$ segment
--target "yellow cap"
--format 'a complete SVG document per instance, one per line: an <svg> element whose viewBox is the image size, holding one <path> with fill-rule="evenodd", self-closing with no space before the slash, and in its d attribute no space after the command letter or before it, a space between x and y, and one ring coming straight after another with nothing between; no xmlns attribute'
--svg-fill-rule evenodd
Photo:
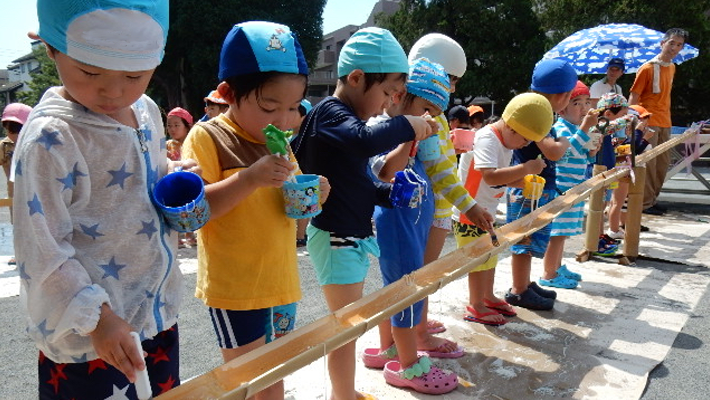
<svg viewBox="0 0 710 400"><path fill-rule="evenodd" d="M529 140L537 142L543 139L549 133L553 123L553 112L550 102L542 95L535 93L524 93L516 96L510 101L503 112L502 119L514 130L525 138Z"/></svg>

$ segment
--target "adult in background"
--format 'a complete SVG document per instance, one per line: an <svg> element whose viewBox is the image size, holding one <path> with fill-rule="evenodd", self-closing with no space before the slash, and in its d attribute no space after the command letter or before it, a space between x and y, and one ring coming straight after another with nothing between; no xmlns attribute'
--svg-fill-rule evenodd
<svg viewBox="0 0 710 400"><path fill-rule="evenodd" d="M616 83L619 78L624 74L625 68L625 63L623 58L612 58L608 61L606 75L604 78L593 83L590 88L590 101L592 105L596 105L599 99L606 93L613 93L623 95L621 86Z"/></svg>
<svg viewBox="0 0 710 400"><path fill-rule="evenodd" d="M649 139L650 144L654 147L667 141L670 137L672 124L670 110L672 85L676 67L672 61L683 48L688 38L688 32L678 28L672 28L667 31L660 43L661 51L658 55L640 67L630 91L629 104L642 106L652 114L649 121L649 128L656 131L656 135ZM644 193L643 212L647 214L658 215L665 214L666 208L656 204L659 194L664 182L670 162L669 152L664 152L646 163L646 177Z"/></svg>

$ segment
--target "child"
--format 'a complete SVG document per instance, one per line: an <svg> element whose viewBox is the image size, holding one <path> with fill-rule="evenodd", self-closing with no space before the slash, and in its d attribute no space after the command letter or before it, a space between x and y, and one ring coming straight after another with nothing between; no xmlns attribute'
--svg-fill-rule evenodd
<svg viewBox="0 0 710 400"><path fill-rule="evenodd" d="M585 180L586 167L596 153L599 142L599 137L592 138L587 132L596 122L597 112L590 112L590 90L583 82L578 81L572 92L570 102L567 107L559 112L560 116L553 127L558 137L563 137L568 139L570 146L563 157L556 164L556 176L558 189L563 193ZM576 288L582 275L571 271L562 263L565 241L568 237L584 233L584 202L579 202L551 222L550 240L543 259L544 273L538 281L540 285L567 289Z"/></svg>
<svg viewBox="0 0 710 400"><path fill-rule="evenodd" d="M398 116L373 126L367 126L364 121L379 114L390 104L392 96L404 90L404 85L409 68L406 55L400 45L390 32L384 29L372 27L362 29L353 34L341 50L338 62L339 79L333 97L328 97L315 106L305 119L299 134L293 143L299 163L305 172L324 174L332 184L332 195L320 214L314 217L307 229L308 238L307 247L329 308L332 312L361 298L364 279L369 266L368 253L379 257L379 249L372 231L371 218L376 204L389 205L390 184L373 182L368 166L369 158L388 150L401 143L423 139L432 134L432 128L422 117ZM328 366L332 387L332 399L353 400L373 397L355 391L355 343L351 342L328 354Z"/></svg>
<svg viewBox="0 0 710 400"><path fill-rule="evenodd" d="M462 153L473 150L474 131L471 126L468 108L458 105L451 108L448 113L448 120L450 128L450 138L455 150L457 157Z"/></svg>
<svg viewBox="0 0 710 400"><path fill-rule="evenodd" d="M193 118L188 111L180 107L175 107L167 114L167 124L166 124L168 135L172 138L166 142L168 158L174 161L177 161L181 159L181 148L188 133L193 124Z"/></svg>
<svg viewBox="0 0 710 400"><path fill-rule="evenodd" d="M226 112L229 107L229 105L220 94L218 90L212 90L204 99L205 106L204 108L205 114L200 120L201 123L215 117L220 114Z"/></svg>
<svg viewBox="0 0 710 400"><path fill-rule="evenodd" d="M492 228L493 216L476 203L459 180L456 173L457 160L453 144L449 136L449 127L445 117L441 115L434 118L439 127L437 134L439 138L440 156L437 160L424 162L425 167L434 187L435 203L435 214L429 234L424 259L425 265L438 259L444 246L445 240L452 227L452 207L455 207L465 214L475 225L487 230ZM451 93L455 92L456 84L464 74L467 66L466 55L462 47L454 39L439 33L430 33L422 37L413 45L408 57L411 62L420 58L425 58L443 66L450 79ZM446 351L451 352L459 348L455 343L432 335L446 330L445 326L439 321L427 319L428 302L425 302L421 322L417 328L419 348L429 349L436 348L441 352Z"/></svg>
<svg viewBox="0 0 710 400"><path fill-rule="evenodd" d="M218 92L230 104L227 112L192 128L183 148L184 155L198 160L202 168L206 194L211 210L212 218L200 231L198 237L198 266L196 295L208 306L223 358L227 362L273 340L277 329L281 334L291 331L295 322L297 302L301 297L295 245L295 221L286 217L281 187L295 169L291 153L289 159L270 153L262 129L271 124L282 130L290 128L298 112L297 108L305 94L308 69L300 44L287 26L271 22L251 21L235 25L225 38L220 55ZM284 389L282 380L255 395L255 399L283 399ZM321 179L321 202L328 197L327 181ZM287 328L275 325L280 321L289 321ZM268 243L270 251L262 251Z"/></svg>
<svg viewBox="0 0 710 400"><path fill-rule="evenodd" d="M458 386L456 373L444 371L432 365L428 357L418 357L415 326L420 322L424 299L402 311L379 325L380 337L380 348L366 349L362 358L367 367L384 368L384 377L389 384L399 387L409 387L422 393L439 394L450 392ZM377 239L381 251L380 266L385 286L422 267L426 241L434 214L434 199L430 180L426 174L422 161L415 157L411 167L426 183L421 204L415 208L390 208L376 207L374 218L378 234ZM442 67L425 59L420 59L411 64L406 87L408 92L401 101L387 108L385 118L401 115L439 115L449 102L449 80ZM382 181L390 182L398 172L407 166L411 149L416 144L409 142L401 145L385 156L378 157L373 170ZM463 350L439 354L450 358L464 355ZM393 352L399 356L395 361ZM424 384L434 382L433 386Z"/></svg>
<svg viewBox="0 0 710 400"><path fill-rule="evenodd" d="M20 131L25 123L33 107L20 103L11 103L6 106L2 114L2 124L7 136L0 141L0 164L2 164L6 176L7 188L7 195L11 200L14 196L14 185L11 179L11 167L13 156ZM11 265L16 265L16 261L15 257L11 257L6 264ZM10 206L10 219L12 223L12 206Z"/></svg>
<svg viewBox="0 0 710 400"><path fill-rule="evenodd" d="M511 247L513 285L504 298L508 303L524 308L540 310L548 310L552 309L556 295L554 291L542 289L535 282L530 280L532 257L543 258L549 241L550 227L548 225ZM548 98L554 112L560 112L568 105L571 93L577 82L577 75L571 64L559 59L541 60L534 69L531 86L531 90ZM555 167L555 161L560 159L565 153L570 144L566 138L557 138L554 130L542 140L529 146L514 151L513 164L523 163L541 157L546 161L546 166L540 174L545 180L541 198L537 201L538 206L543 206L555 198L557 194ZM532 210L532 201L524 198L522 188L510 188L507 193L507 223L529 214Z"/></svg>
<svg viewBox="0 0 710 400"><path fill-rule="evenodd" d="M525 93L514 97L506 107L501 120L476 132L474 147L473 151L462 154L459 169L459 177L476 201L489 212L495 212L500 199L505 191L505 186L521 186L524 175L540 173L546 165L542 159L534 158L510 167L513 149L518 149L528 145L531 141L538 142L544 139L552 126L552 110L549 103L543 96L532 93ZM469 302L464 319L471 322L497 326L507 322L503 316L516 316L515 311L504 301L494 294L494 278L497 255L469 273ZM484 235L488 232L473 225L467 217L454 210L454 231L457 244L459 248Z"/></svg>
<svg viewBox="0 0 710 400"><path fill-rule="evenodd" d="M467 107L469 112L470 122L471 128L474 132L483 127L485 119L485 114L483 108L477 105L471 105Z"/></svg>
<svg viewBox="0 0 710 400"><path fill-rule="evenodd" d="M172 167L181 165L186 169L196 166L193 162L167 163L161 115L157 105L143 93L162 57L168 28L168 1L100 1L38 0L37 7L40 31L30 37L44 41L49 57L54 60L63 86L49 88L25 125L15 157L15 246L21 277L22 305L27 313L28 333L40 350L38 368L40 399L103 399L118 393L136 399L133 383L139 370L148 369L154 397L179 384L179 355L177 318L183 283L175 258L177 241L150 200L152 187ZM137 349L129 332L139 332L143 349ZM148 360L143 361L143 350L148 353Z"/></svg>
<svg viewBox="0 0 710 400"><path fill-rule="evenodd" d="M193 124L193 117L188 111L180 107L176 107L169 112L167 116L167 125L166 123L167 132L171 139L166 142L167 154L169 159L173 161L177 161L181 160L181 151L184 141L187 136L189 131ZM192 247L197 244L194 232L180 232L178 246L179 248Z"/></svg>
<svg viewBox="0 0 710 400"><path fill-rule="evenodd" d="M305 247L307 243L307 238L306 229L309 222L311 218L307 218L303 219L298 219L296 222L297 226L296 243L297 247ZM297 118L297 123L293 127L293 131L296 136L300 129L300 127L304 119L307 114L312 108L312 104L307 99L303 99L298 107L299 115ZM291 140L296 139L293 135Z"/></svg>

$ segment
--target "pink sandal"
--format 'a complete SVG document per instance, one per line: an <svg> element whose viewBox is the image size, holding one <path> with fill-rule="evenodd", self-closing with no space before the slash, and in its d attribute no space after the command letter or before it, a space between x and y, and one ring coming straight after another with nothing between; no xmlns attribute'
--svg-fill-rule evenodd
<svg viewBox="0 0 710 400"><path fill-rule="evenodd" d="M384 376L387 383L394 386L402 388L410 388L418 392L428 394L443 394L448 393L456 389L458 385L458 377L454 372L443 370L431 365L431 362L428 357L421 357L415 364L403 370L399 361L391 361L386 364L384 368Z"/></svg>
<svg viewBox="0 0 710 400"><path fill-rule="evenodd" d="M435 320L428 320L427 323L427 332L430 334L434 334L441 333L446 331L446 328L442 322Z"/></svg>
<svg viewBox="0 0 710 400"><path fill-rule="evenodd" d="M393 345L387 349L383 351L379 348L366 348L363 352L361 357L365 366L369 368L379 369L383 369L386 364L391 361L399 361L396 347Z"/></svg>

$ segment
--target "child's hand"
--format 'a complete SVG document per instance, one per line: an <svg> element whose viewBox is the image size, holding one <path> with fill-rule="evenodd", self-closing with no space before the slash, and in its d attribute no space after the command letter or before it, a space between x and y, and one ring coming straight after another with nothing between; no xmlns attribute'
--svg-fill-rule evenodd
<svg viewBox="0 0 710 400"><path fill-rule="evenodd" d="M537 158L535 159L529 160L524 163L525 170L526 170L528 174L539 174L545 168L546 164L546 162L541 158Z"/></svg>
<svg viewBox="0 0 710 400"><path fill-rule="evenodd" d="M588 132L591 127L596 125L598 119L599 111L594 109L590 109L585 116L582 121L580 125L580 129L585 132Z"/></svg>
<svg viewBox="0 0 710 400"><path fill-rule="evenodd" d="M468 220L469 220L476 226L487 231L493 229L494 217L484 209L480 205L476 204L466 212L464 214Z"/></svg>
<svg viewBox="0 0 710 400"><path fill-rule="evenodd" d="M136 370L141 370L145 368L145 364L142 349L136 348L134 341L130 334L133 329L129 324L113 312L107 304L103 304L101 308L101 314L96 328L89 334L94 348L99 358L113 366L125 375L130 382L134 382L136 378Z"/></svg>
<svg viewBox="0 0 710 400"><path fill-rule="evenodd" d="M323 204L325 203L329 195L331 187L327 178L323 176L319 176L319 179L320 203Z"/></svg>
<svg viewBox="0 0 710 400"><path fill-rule="evenodd" d="M423 140L427 138L436 132L436 122L434 121L431 123L427 121L422 117L413 116L409 115L405 115L405 116L412 127L415 133L415 140L419 141Z"/></svg>
<svg viewBox="0 0 710 400"><path fill-rule="evenodd" d="M656 131L653 129L647 127L642 131L644 132L643 139L647 141L651 138L656 134Z"/></svg>
<svg viewBox="0 0 710 400"><path fill-rule="evenodd" d="M168 171L173 171L177 168L181 168L184 171L192 172L201 175L202 170L201 169L195 160L191 159L183 159L185 160L174 161L170 160L168 166Z"/></svg>
<svg viewBox="0 0 710 400"><path fill-rule="evenodd" d="M255 187L281 187L286 180L290 177L291 171L296 168L290 161L278 155L265 155L247 169L243 171L247 173L248 178Z"/></svg>

